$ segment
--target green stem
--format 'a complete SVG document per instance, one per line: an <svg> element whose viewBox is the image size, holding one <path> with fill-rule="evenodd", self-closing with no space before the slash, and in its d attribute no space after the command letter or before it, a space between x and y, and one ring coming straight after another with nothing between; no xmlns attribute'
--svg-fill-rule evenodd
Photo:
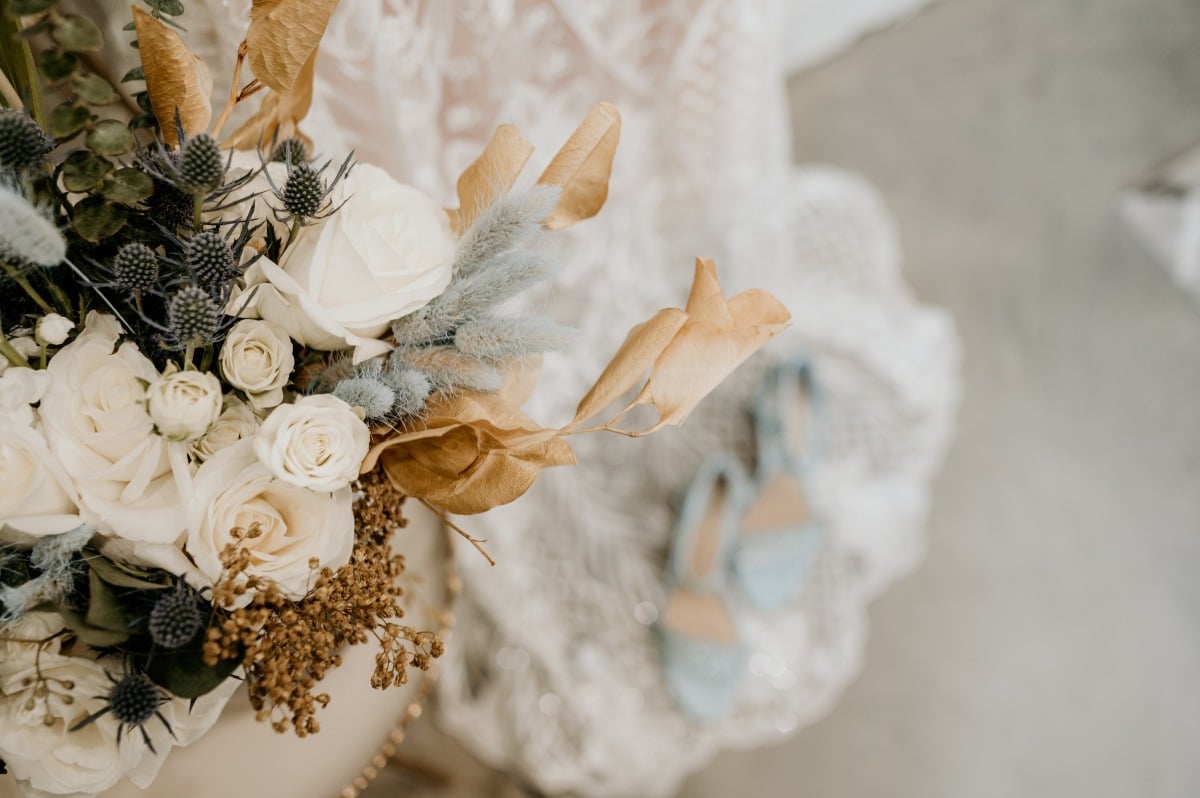
<svg viewBox="0 0 1200 798"><path fill-rule="evenodd" d="M48 361L47 352L48 347L46 343L42 342L40 345L40 355L39 360L41 369L45 369Z"/></svg>
<svg viewBox="0 0 1200 798"><path fill-rule="evenodd" d="M7 263L0 263L0 266L10 279L11 279L23 288L30 298L46 313L53 313L57 312L53 308L32 285L24 275L19 270Z"/></svg>
<svg viewBox="0 0 1200 798"><path fill-rule="evenodd" d="M300 232L301 223L299 218L294 219L289 232L288 242L287 243L290 247Z"/></svg>
<svg viewBox="0 0 1200 798"><path fill-rule="evenodd" d="M21 54L25 63L26 72L30 76L29 85L29 112L32 117L43 129L48 129L48 119L45 110L39 75L29 40L22 37L20 46Z"/></svg>
<svg viewBox="0 0 1200 798"><path fill-rule="evenodd" d="M0 355L2 355L8 360L11 365L21 367L31 368L30 363L18 352L13 348L6 337L0 332Z"/></svg>

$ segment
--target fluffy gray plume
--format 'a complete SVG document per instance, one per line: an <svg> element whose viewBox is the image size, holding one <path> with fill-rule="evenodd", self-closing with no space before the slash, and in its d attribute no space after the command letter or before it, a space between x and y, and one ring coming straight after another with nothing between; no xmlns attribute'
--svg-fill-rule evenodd
<svg viewBox="0 0 1200 798"><path fill-rule="evenodd" d="M424 411L427 399L434 389L430 381L423 373L412 368L405 367L386 372L385 376L394 391L393 415L398 418L418 416Z"/></svg>
<svg viewBox="0 0 1200 798"><path fill-rule="evenodd" d="M539 230L541 222L552 212L562 191L556 186L536 185L526 190L510 192L494 202L483 211L461 239L453 269L456 276L465 277L487 266L494 258L523 244Z"/></svg>
<svg viewBox="0 0 1200 798"><path fill-rule="evenodd" d="M570 339L573 333L570 329L541 318L492 318L466 322L458 327L454 339L455 347L465 355L486 362L500 364L515 357L561 349Z"/></svg>
<svg viewBox="0 0 1200 798"><path fill-rule="evenodd" d="M388 356L391 368L397 371L407 368L415 369L425 375L434 391L441 393L452 392L456 387L485 392L497 391L502 385L502 378L495 368L468 357L451 347L442 346L424 348L402 347L397 349Z"/></svg>
<svg viewBox="0 0 1200 798"><path fill-rule="evenodd" d="M421 309L393 323L393 331L398 342L416 344L436 340L447 335L463 322L483 316L500 303L507 300L546 277L554 264L553 258L527 250L516 250L495 257L484 269L465 275L456 274L445 291Z"/></svg>
<svg viewBox="0 0 1200 798"><path fill-rule="evenodd" d="M364 376L358 376L340 381L333 390L334 395L353 407L362 408L367 422L382 422L390 417L395 399L395 391L381 379Z"/></svg>
<svg viewBox="0 0 1200 798"><path fill-rule="evenodd" d="M29 263L44 267L58 266L66 257L66 241L55 225L26 200L24 196L5 186L0 185L0 257L12 264Z"/></svg>

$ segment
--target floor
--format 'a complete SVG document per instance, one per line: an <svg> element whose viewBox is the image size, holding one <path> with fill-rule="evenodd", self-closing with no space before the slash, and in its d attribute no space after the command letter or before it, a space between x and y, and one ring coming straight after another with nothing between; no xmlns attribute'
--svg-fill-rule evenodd
<svg viewBox="0 0 1200 798"><path fill-rule="evenodd" d="M1200 139L1200 6L1190 0L942 0L913 20L870 38L844 56L793 81L790 87L798 160L836 164L862 173L878 186L900 223L910 278L919 297L954 312L964 341L966 394L955 445L937 485L928 562L875 605L866 668L831 716L776 749L725 755L686 785L684 798L781 796L955 798L1002 796L1200 796L1200 335L1200 314L1122 226L1113 211L1114 195L1157 162Z"/></svg>

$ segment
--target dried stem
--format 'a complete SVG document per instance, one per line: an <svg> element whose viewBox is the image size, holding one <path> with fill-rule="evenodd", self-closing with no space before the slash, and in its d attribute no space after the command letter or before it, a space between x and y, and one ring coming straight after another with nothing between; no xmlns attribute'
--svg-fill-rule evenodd
<svg viewBox="0 0 1200 798"><path fill-rule="evenodd" d="M475 538L451 521L445 513L424 499L420 499L421 502L443 521L446 525L473 545L479 553L483 555L490 565L495 566L496 562L481 545L488 541Z"/></svg>
<svg viewBox="0 0 1200 798"><path fill-rule="evenodd" d="M239 88L240 73L248 51L248 44L244 40L238 45L237 58L234 69L229 97L227 102L212 130L213 137L217 139L237 103L242 99Z"/></svg>

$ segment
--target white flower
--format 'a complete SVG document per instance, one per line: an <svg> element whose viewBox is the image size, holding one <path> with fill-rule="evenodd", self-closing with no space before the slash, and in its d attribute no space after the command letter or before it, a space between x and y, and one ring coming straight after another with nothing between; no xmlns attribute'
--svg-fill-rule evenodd
<svg viewBox="0 0 1200 798"><path fill-rule="evenodd" d="M380 339L391 322L418 309L443 292L449 282L455 246L446 213L436 202L416 189L396 182L380 168L359 164L333 189L330 199L341 210L322 222L303 229L296 241L288 244L278 264L260 258L246 273L247 290L230 301L231 312L272 321L299 343L320 350L354 349L355 363L388 352L391 347Z"/></svg>
<svg viewBox="0 0 1200 798"><path fill-rule="evenodd" d="M283 387L289 380L295 364L292 349L292 342L284 331L269 323L252 319L245 319L234 325L225 338L220 355L221 373L230 385L245 392L251 405L258 410L273 407L283 402Z"/></svg>
<svg viewBox="0 0 1200 798"><path fill-rule="evenodd" d="M168 369L167 373L151 384L147 391L147 408L159 435L171 441L193 441L203 436L216 422L221 412L223 397L219 380L211 373L196 371L177 371Z"/></svg>
<svg viewBox="0 0 1200 798"><path fill-rule="evenodd" d="M9 340L9 343L16 352L28 360L40 352L40 346L32 337L26 336L19 336ZM11 365L7 358L0 356L0 374L3 374Z"/></svg>
<svg viewBox="0 0 1200 798"><path fill-rule="evenodd" d="M151 739L153 750L144 743L140 731L125 729L121 742L117 742L118 723L109 712L75 732L69 729L104 706L103 698L112 688L104 665L85 656L63 656L58 639L40 647L33 643L4 642L0 662L0 754L25 796L90 796L105 791L126 777L143 790L150 785L173 745L189 745L212 726L239 682L231 678L190 707L187 699L173 699L158 707L165 724L155 716L144 726ZM62 619L53 613L30 613L4 630L8 637L30 640L45 639L63 627ZM107 663L119 673L119 663Z"/></svg>
<svg viewBox="0 0 1200 798"><path fill-rule="evenodd" d="M154 423L145 408L146 386L160 378L152 363L130 341L115 347L121 331L114 317L93 312L88 315L83 332L51 359L47 369L51 382L41 401L39 413L50 449L73 480L85 518L101 532L137 540L167 543L175 541L185 528L184 504L189 491L190 478L186 444L172 443L154 434Z"/></svg>
<svg viewBox="0 0 1200 798"><path fill-rule="evenodd" d="M370 440L369 429L356 412L344 401L331 395L313 395L300 398L296 403L278 407L268 416L254 437L253 448L260 461L278 478L293 485L324 491L336 490L346 486L358 476L360 466L368 451Z"/></svg>
<svg viewBox="0 0 1200 798"><path fill-rule="evenodd" d="M226 400L226 405L216 422L204 437L195 442L191 448L191 453L199 460L206 460L218 451L243 439L253 436L259 425L259 420L250 406L235 397L229 396Z"/></svg>
<svg viewBox="0 0 1200 798"><path fill-rule="evenodd" d="M55 313L50 313L39 319L36 326L36 337L39 342L55 346L63 344L76 325L65 317Z"/></svg>
<svg viewBox="0 0 1200 798"><path fill-rule="evenodd" d="M311 558L334 569L348 562L354 541L354 522L350 488L344 487L332 493L304 489L276 479L254 454L252 441L243 440L218 452L201 466L195 478L195 491L188 508L189 529L185 549L201 572L214 582L222 573L221 552L235 540L233 530L256 531L241 542L252 554L247 574L273 580L289 598L302 598L312 584ZM248 592L242 596L247 603L252 599Z"/></svg>

